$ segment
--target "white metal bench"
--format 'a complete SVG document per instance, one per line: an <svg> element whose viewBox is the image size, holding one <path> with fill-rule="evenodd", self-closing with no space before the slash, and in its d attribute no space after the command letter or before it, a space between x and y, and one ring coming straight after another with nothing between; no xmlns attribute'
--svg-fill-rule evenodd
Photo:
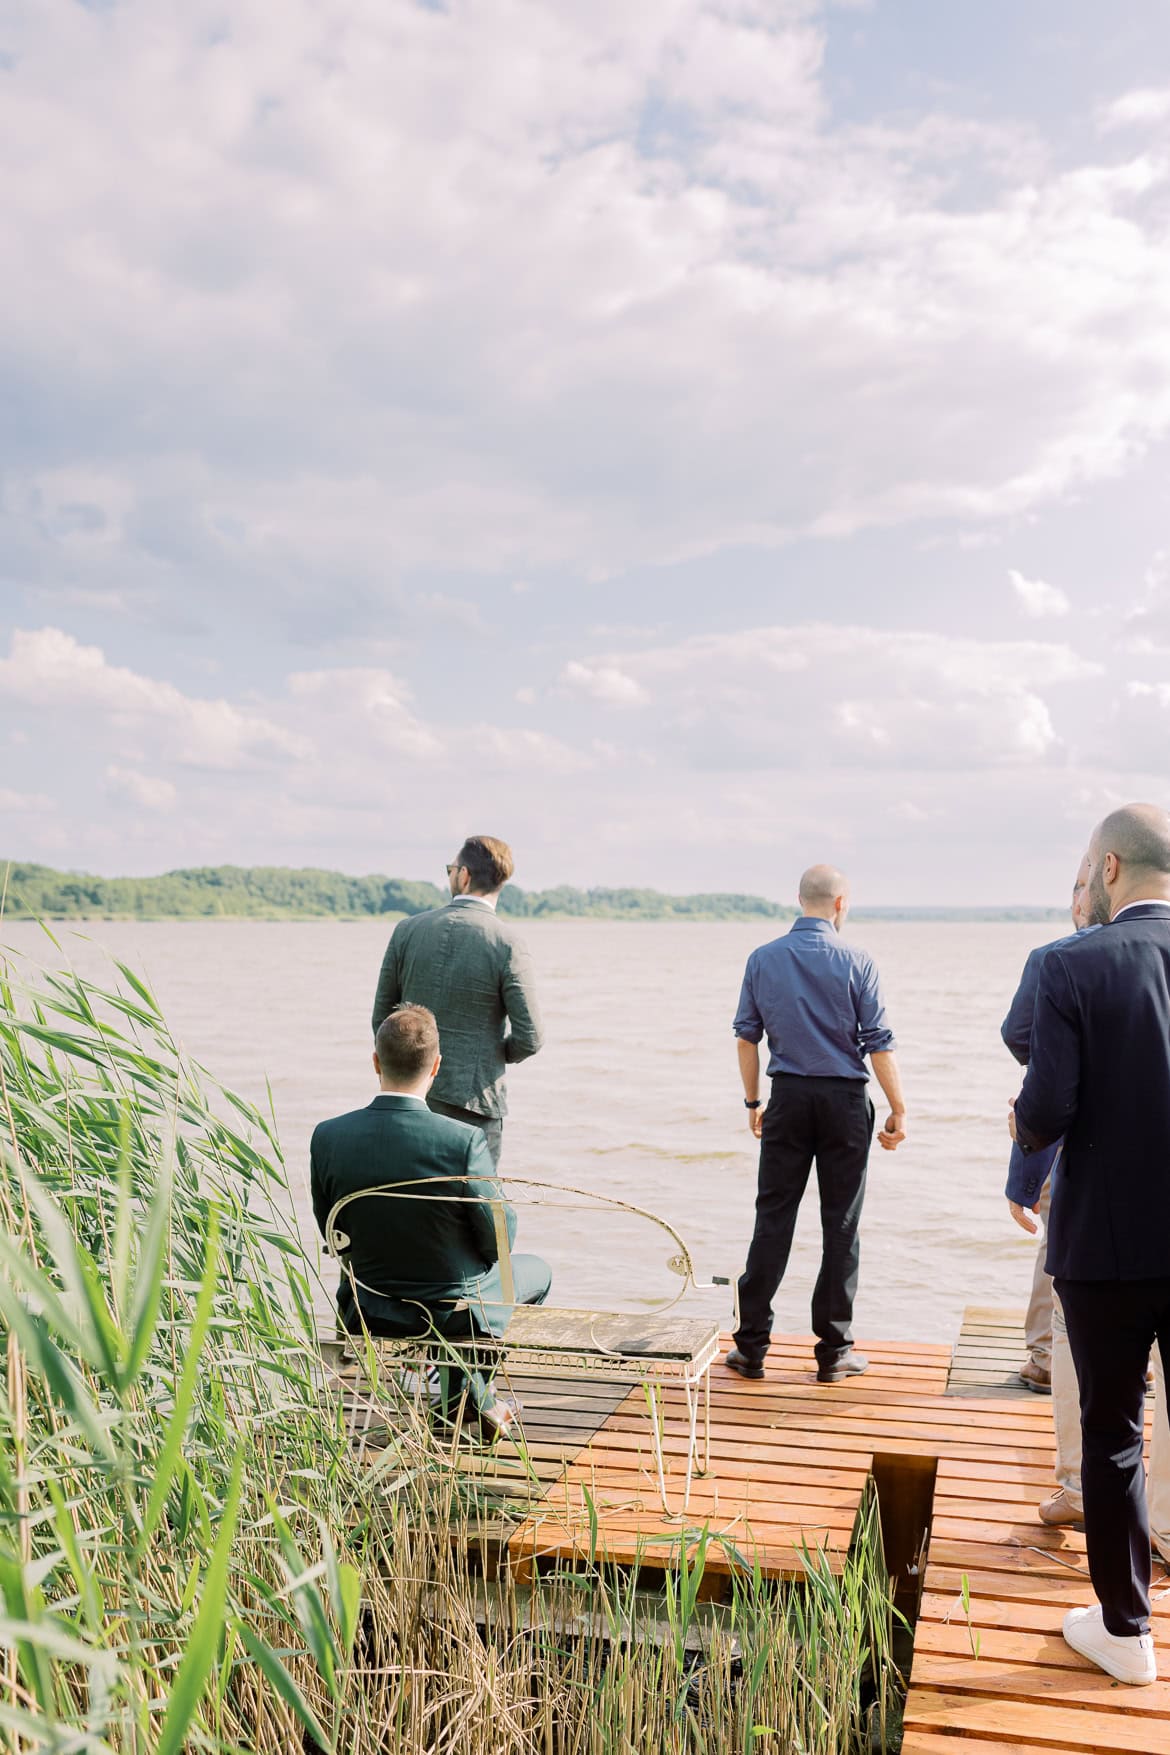
<svg viewBox="0 0 1170 1755"><path fill-rule="evenodd" d="M687 1407L686 1473L681 1512L688 1510L694 1474L710 1467L710 1368L719 1348L719 1323L711 1319L672 1313L687 1291L734 1287L734 1280L718 1277L698 1282L689 1248L675 1228L659 1216L614 1198L531 1179L509 1178L509 1194L521 1187L563 1197L554 1204L632 1213L665 1229L675 1247L665 1265L682 1282L674 1296L654 1311L625 1313L515 1304L504 1199L492 1200L503 1303L514 1304L505 1334L499 1337L481 1332L458 1338L438 1334L428 1308L420 1304L420 1333L406 1338L375 1337L378 1353L399 1366L418 1365L425 1351L474 1359L468 1377L473 1402L485 1397L490 1407L490 1379L497 1369L512 1367L528 1375L574 1377L641 1386L646 1390L659 1493L664 1513L669 1513L663 1440L663 1391L681 1387ZM439 1177L384 1185L351 1193L335 1204L326 1221L326 1244L349 1279L356 1308L361 1311L359 1291L378 1292L357 1279L350 1260L351 1236L340 1222L345 1210L360 1199L428 1199L471 1204L475 1198L451 1189L436 1193L436 1184L464 1185L463 1177ZM470 1311L467 1298L435 1307L447 1314Z"/></svg>

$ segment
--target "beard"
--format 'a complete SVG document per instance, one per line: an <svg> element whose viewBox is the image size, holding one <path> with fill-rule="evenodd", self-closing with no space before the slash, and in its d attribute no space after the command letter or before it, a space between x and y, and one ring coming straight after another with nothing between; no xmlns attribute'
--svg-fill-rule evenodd
<svg viewBox="0 0 1170 1755"><path fill-rule="evenodd" d="M1111 904L1104 883L1100 868L1092 871L1087 888L1089 906L1090 924L1103 925L1110 923L1112 913Z"/></svg>

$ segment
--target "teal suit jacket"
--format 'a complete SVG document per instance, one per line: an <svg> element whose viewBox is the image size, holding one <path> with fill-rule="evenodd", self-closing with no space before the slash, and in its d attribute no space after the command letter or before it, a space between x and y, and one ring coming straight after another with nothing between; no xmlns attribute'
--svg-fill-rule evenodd
<svg viewBox="0 0 1170 1755"><path fill-rule="evenodd" d="M442 1063L430 1095L454 1107L495 1119L506 1114L505 1067L535 1054L544 1042L531 958L514 927L481 900L463 895L442 907L406 918L397 925L388 944L378 982L372 1016L373 1032L398 1003L425 1005L437 1017Z"/></svg>
<svg viewBox="0 0 1170 1755"><path fill-rule="evenodd" d="M427 1316L418 1306L435 1307L435 1324L452 1333L468 1329L467 1315L452 1318L450 1302L477 1296L499 1256L491 1201L503 1199L482 1129L431 1112L421 1100L384 1092L365 1108L322 1122L314 1131L310 1147L312 1207L323 1236L330 1211L343 1196L386 1184L423 1183L399 1195L352 1202L338 1223L351 1240L349 1260L364 1289L359 1292L362 1312L373 1333L414 1335L427 1329ZM338 1292L338 1307L347 1328L358 1327L348 1275L343 1272ZM496 1303L477 1324L502 1334L511 1310ZM515 1213L505 1206L509 1247L515 1236ZM424 1183L434 1180L434 1194L429 1196ZM471 1197L458 1200L435 1198L444 1195Z"/></svg>

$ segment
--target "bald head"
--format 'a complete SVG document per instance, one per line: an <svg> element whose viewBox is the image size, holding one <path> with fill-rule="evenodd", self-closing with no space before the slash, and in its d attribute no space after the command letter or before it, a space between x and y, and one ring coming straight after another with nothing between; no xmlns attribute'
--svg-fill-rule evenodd
<svg viewBox="0 0 1170 1755"><path fill-rule="evenodd" d="M1094 829L1088 856L1090 871L1089 885L1096 916L1107 919L1130 902L1143 899L1170 900L1170 811L1149 803L1132 803L1112 812Z"/></svg>
<svg viewBox="0 0 1170 1755"><path fill-rule="evenodd" d="M807 869L801 877L799 888L799 899L804 915L828 919L839 928L848 911L849 889L848 880L840 870L828 864L816 864Z"/></svg>

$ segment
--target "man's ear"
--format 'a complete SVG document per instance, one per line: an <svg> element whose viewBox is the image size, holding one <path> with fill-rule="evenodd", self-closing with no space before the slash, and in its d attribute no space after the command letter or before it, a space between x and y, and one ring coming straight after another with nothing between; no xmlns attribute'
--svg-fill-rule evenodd
<svg viewBox="0 0 1170 1755"><path fill-rule="evenodd" d="M430 1076L432 1080L437 1077L441 1064L442 1058L441 1053L437 1053L432 1067Z"/></svg>
<svg viewBox="0 0 1170 1755"><path fill-rule="evenodd" d="M372 1056L372 1061L376 1076L380 1083L381 1077L381 1069L376 1050Z"/></svg>

